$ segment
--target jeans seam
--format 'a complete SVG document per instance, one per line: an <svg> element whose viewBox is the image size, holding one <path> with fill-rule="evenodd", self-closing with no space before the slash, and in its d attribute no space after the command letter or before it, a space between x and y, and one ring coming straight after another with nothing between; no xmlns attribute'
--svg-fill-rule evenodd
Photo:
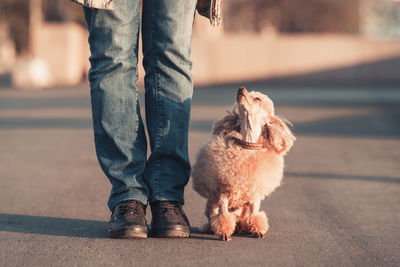
<svg viewBox="0 0 400 267"><path fill-rule="evenodd" d="M153 21L153 1L149 0L149 17L150 29L151 31L149 41L150 39L150 45L152 53L153 69L154 84L152 90L154 90L155 99L156 103L155 102L157 117L157 129L155 141L154 150L157 150L160 142L160 129L161 121L160 106L160 102L158 90L159 86L159 81L156 64L156 59L154 53L155 50L154 47L153 37L155 33ZM153 186L152 190L157 195L159 186L158 187L159 178L160 160L157 159L154 163L155 169L154 175L150 178L153 180Z"/></svg>

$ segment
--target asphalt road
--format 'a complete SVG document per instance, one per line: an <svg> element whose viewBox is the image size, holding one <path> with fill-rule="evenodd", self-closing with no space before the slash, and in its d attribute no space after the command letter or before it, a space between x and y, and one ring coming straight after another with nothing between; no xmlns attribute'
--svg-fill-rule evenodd
<svg viewBox="0 0 400 267"><path fill-rule="evenodd" d="M298 139L287 157L284 184L261 204L269 217L270 229L264 240L236 235L231 242L220 242L215 236L202 234L197 230L206 220L203 214L205 201L192 190L190 182L187 188L185 210L191 222L193 235L188 239L115 240L108 238L106 227L109 214L106 203L110 186L99 167L95 155L92 135L90 106L87 86L31 92L2 89L0 95L0 266L250 266L400 266L400 86L381 86L269 87L259 83L247 85L249 90L256 89L268 94L275 102L277 112L292 121ZM212 121L223 116L233 101L237 85L197 88L194 95L190 136L190 155L193 164L196 152L209 134Z"/></svg>

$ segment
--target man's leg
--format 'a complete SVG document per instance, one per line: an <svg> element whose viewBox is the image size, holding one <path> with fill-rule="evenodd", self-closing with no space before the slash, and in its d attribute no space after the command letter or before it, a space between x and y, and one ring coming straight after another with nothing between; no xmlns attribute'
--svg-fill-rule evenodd
<svg viewBox="0 0 400 267"><path fill-rule="evenodd" d="M91 54L90 60L91 66L89 74L95 143L98 160L104 172L112 184L112 188L108 203L110 210L114 211L111 222L115 219L119 228L127 226L127 222L117 221L125 218L123 213L127 210L136 208L131 205L120 207L121 203L127 200L138 200L141 213L147 202L149 191L144 181L143 176L146 164L146 156L147 146L143 123L141 118L136 84L137 74L138 36L140 25L140 9L139 0L118 0L113 11L85 8L85 17L88 25ZM114 217L115 213L124 216ZM144 217L140 222L143 226Z"/></svg>
<svg viewBox="0 0 400 267"><path fill-rule="evenodd" d="M146 119L152 153L148 160L145 175L145 180L150 189L150 201L153 207L155 202L164 201L177 201L179 207L184 201L184 188L190 176L190 164L188 156L188 133L193 86L191 72L190 49L196 0L143 0L143 43L144 65L146 72L145 80L146 114Z"/></svg>
<svg viewBox="0 0 400 267"><path fill-rule="evenodd" d="M145 174L146 181L150 186L150 202L161 200L174 200L184 203L183 192L190 175L190 163L188 157L188 133L193 86L191 72L190 49L195 6L196 0L143 0L143 44L145 75L146 118L150 141L151 153Z"/></svg>

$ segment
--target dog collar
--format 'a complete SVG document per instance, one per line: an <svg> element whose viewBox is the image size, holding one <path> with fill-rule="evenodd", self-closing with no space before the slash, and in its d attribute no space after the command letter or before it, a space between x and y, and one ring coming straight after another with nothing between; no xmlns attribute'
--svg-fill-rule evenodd
<svg viewBox="0 0 400 267"><path fill-rule="evenodd" d="M260 150L266 147L261 143L257 143L247 142L234 137L233 136L234 142L234 143L246 149L255 150Z"/></svg>

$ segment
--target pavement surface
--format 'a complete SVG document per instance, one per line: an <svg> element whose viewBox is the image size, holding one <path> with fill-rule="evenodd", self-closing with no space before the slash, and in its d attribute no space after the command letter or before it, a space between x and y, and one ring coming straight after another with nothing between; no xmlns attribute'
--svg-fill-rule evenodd
<svg viewBox="0 0 400 267"><path fill-rule="evenodd" d="M293 122L297 141L287 157L283 185L264 201L261 208L267 212L271 228L264 239L236 236L229 242L220 241L217 237L200 233L198 229L207 220L203 214L205 200L192 190L190 181L185 193L186 201L185 210L191 222L193 235L187 239L114 240L108 237L106 226L110 214L106 205L110 184L99 168L94 150L88 84L75 88L62 88L40 91L0 89L0 266L247 266L400 266L400 86L326 86L322 87L269 86L259 83L245 85L251 90L259 90L267 94L274 100L277 112ZM233 101L237 85L198 87L194 92L190 138L190 156L193 164L199 147L209 135L212 121L222 117Z"/></svg>

